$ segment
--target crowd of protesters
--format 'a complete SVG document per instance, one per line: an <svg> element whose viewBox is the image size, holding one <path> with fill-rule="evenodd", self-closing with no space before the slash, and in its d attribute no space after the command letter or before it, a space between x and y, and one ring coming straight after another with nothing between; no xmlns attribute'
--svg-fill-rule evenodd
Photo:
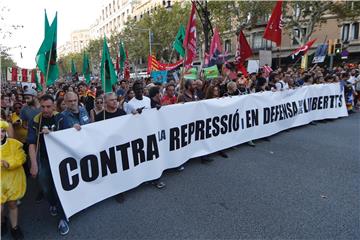
<svg viewBox="0 0 360 240"><path fill-rule="evenodd" d="M69 81L59 81L53 86L49 86L42 91L26 86L22 87L12 83L3 83L1 90L1 224L1 235L7 234L9 217L11 228L11 234L14 239L22 239L23 235L18 224L18 206L26 191L27 176L36 178L39 186L38 192L34 194L38 203L45 198L49 204L49 211L52 216L58 216L59 220L58 229L61 235L66 235L69 231L69 225L56 192L50 169L49 162L43 136L51 131L57 131L68 128L74 128L80 132L82 125L130 114L140 114L147 109L154 108L159 109L168 105L215 98L229 97L267 91L281 91L297 88L308 85L334 83L339 82L344 91L347 109L350 114L360 108L360 64L345 64L330 70L317 66L306 71L290 68L279 69L269 72L252 73L245 77L241 73L233 74L226 74L224 68L220 77L205 80L201 73L197 79L185 79L179 82L170 79L165 85L153 83L151 79L137 79L121 80L113 88L113 93L104 93L99 79L93 78L89 85L76 79ZM160 189L165 187L165 183L158 179L151 182L154 186ZM212 161L208 156L204 156L199 158L203 164ZM114 197L120 203L124 200L124 194L120 194ZM228 157L224 151L218 151L222 157ZM4 206L8 207L8 217L6 217ZM185 169L183 165L178 168L179 172ZM251 140L249 146L256 146Z"/></svg>

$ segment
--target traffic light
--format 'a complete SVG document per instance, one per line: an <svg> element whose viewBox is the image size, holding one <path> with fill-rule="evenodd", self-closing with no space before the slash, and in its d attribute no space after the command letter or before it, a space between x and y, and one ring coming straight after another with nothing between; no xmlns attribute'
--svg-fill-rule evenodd
<svg viewBox="0 0 360 240"><path fill-rule="evenodd" d="M340 43L336 43L335 46L335 54L340 54L342 51L342 44Z"/></svg>

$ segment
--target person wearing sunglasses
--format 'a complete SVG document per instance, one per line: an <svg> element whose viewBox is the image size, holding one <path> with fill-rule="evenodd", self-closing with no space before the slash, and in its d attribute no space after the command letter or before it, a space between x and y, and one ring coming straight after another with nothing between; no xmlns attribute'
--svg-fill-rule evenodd
<svg viewBox="0 0 360 240"><path fill-rule="evenodd" d="M99 113L103 111L104 107L103 99L104 99L102 95L98 96L95 100L95 106L94 108L90 110L90 116L91 122L95 122L95 118Z"/></svg>

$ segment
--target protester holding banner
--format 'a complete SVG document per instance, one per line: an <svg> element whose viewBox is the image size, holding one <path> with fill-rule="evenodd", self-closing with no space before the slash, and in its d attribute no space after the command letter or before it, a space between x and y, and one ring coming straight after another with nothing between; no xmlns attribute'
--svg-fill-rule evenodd
<svg viewBox="0 0 360 240"><path fill-rule="evenodd" d="M136 114L141 114L144 109L150 109L151 107L151 101L149 97L144 96L144 89L143 82L138 80L134 82L133 87L132 87L135 94L135 97L130 100L127 104L126 111L129 115L129 113Z"/></svg>
<svg viewBox="0 0 360 240"><path fill-rule="evenodd" d="M150 88L149 92L149 96L151 101L151 108L156 108L158 111L161 107L161 99L160 88L156 86ZM151 182L156 188L161 189L165 187L166 185L165 183L160 180L160 178L159 178L152 181Z"/></svg>
<svg viewBox="0 0 360 240"><path fill-rule="evenodd" d="M44 139L44 134L48 134L51 131L55 131L59 129L58 127L61 117L58 113L54 111L54 99L49 95L43 95L40 99L41 112L34 117L29 123L27 143L29 144L29 153L31 164L30 173L32 177L36 177L40 185L44 195L50 205L50 214L53 216L59 215L59 219L58 230L61 235L66 235L69 231L69 227L55 188L51 174L48 155Z"/></svg>
<svg viewBox="0 0 360 240"><path fill-rule="evenodd" d="M114 92L110 92L110 93L105 94L104 98L105 102L105 107L102 111L98 112L95 116L95 122L116 117L120 117L121 116L126 115L126 113L123 109L119 108L118 109L117 96ZM102 102L101 100L100 102L100 98L97 98L97 102L96 103L101 106ZM96 108L92 109L95 110L95 109Z"/></svg>
<svg viewBox="0 0 360 240"><path fill-rule="evenodd" d="M73 127L78 130L82 129L81 128L81 125L84 125L90 123L90 119L86 110L84 107L79 106L78 101L78 97L75 93L71 92L67 92L69 93L66 93L64 99L66 106L66 110L61 113L62 117L62 119L59 123L59 129L65 129Z"/></svg>

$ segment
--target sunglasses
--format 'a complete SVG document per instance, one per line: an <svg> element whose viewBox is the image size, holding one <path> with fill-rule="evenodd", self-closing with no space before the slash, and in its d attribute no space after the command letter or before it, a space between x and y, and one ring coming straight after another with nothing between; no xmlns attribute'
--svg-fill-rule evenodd
<svg viewBox="0 0 360 240"><path fill-rule="evenodd" d="M21 109L23 107L16 107L13 109Z"/></svg>
<svg viewBox="0 0 360 240"><path fill-rule="evenodd" d="M98 102L95 103L97 104L102 104L103 102L102 101L98 101Z"/></svg>

